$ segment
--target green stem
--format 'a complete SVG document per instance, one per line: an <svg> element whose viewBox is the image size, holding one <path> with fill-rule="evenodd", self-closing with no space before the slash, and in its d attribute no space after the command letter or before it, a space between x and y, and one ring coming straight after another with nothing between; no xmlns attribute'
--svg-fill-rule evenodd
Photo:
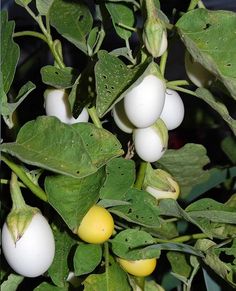
<svg viewBox="0 0 236 291"><path fill-rule="evenodd" d="M64 68L65 66L63 62L63 61L58 53L55 49L53 45L53 41L50 33L50 29L48 27L49 23L47 19L46 18L46 22L47 28L45 27L41 16L36 16L32 10L26 5L24 7L26 10L31 16L38 24L45 38L43 38L43 40L46 41L55 60L60 68ZM40 36L41 40L42 38L41 36ZM39 35L36 36L39 37ZM32 35L35 36L37 35Z"/></svg>
<svg viewBox="0 0 236 291"><path fill-rule="evenodd" d="M188 11L190 11L194 9L198 4L199 0L191 0L191 1L187 10Z"/></svg>
<svg viewBox="0 0 236 291"><path fill-rule="evenodd" d="M95 126L99 128L102 128L102 124L99 118L98 117L96 110L97 109L93 106L94 107L88 108L88 110L89 114Z"/></svg>
<svg viewBox="0 0 236 291"><path fill-rule="evenodd" d="M1 154L1 159L21 180L37 197L44 201L46 201L48 200L47 195L43 190L42 188L32 182L27 176L23 169L18 165L8 159L2 155Z"/></svg>
<svg viewBox="0 0 236 291"><path fill-rule="evenodd" d="M142 161L140 164L139 170L137 176L137 178L135 182L134 187L138 189L142 189L143 182L145 175L147 166L147 162Z"/></svg>
<svg viewBox="0 0 236 291"><path fill-rule="evenodd" d="M15 32L13 35L13 37L29 36L32 36L40 39L47 43L47 38L41 33L33 31L21 31L19 32Z"/></svg>
<svg viewBox="0 0 236 291"><path fill-rule="evenodd" d="M109 247L108 242L105 242L104 245L104 252L105 266L106 282L109 282L109 271L108 273L109 265Z"/></svg>
<svg viewBox="0 0 236 291"><path fill-rule="evenodd" d="M156 242L159 243L174 242L179 243L183 243L191 240L195 240L199 239L208 238L208 236L204 233L196 233L198 234L193 234L181 236L178 237L170 240L156 239Z"/></svg>
<svg viewBox="0 0 236 291"><path fill-rule="evenodd" d="M10 180L6 179L0 179L0 184L2 184L6 185L10 184ZM22 182L18 181L18 183L19 187L26 188L26 187Z"/></svg>
<svg viewBox="0 0 236 291"><path fill-rule="evenodd" d="M101 28L101 30L99 32L98 40L95 47L93 51L93 55L97 53L99 50L105 37L105 32L103 28Z"/></svg>
<svg viewBox="0 0 236 291"><path fill-rule="evenodd" d="M20 209L25 207L26 205L24 200L19 186L17 177L15 173L13 171L12 174L10 182L10 189L11 197L13 205L12 209Z"/></svg>
<svg viewBox="0 0 236 291"><path fill-rule="evenodd" d="M198 7L201 8L207 9L206 8L206 7L204 3L202 3L204 2L200 0L198 3Z"/></svg>
<svg viewBox="0 0 236 291"><path fill-rule="evenodd" d="M146 5L147 18L151 19L154 18L158 18L156 7L153 0L147 0L145 1Z"/></svg>
<svg viewBox="0 0 236 291"><path fill-rule="evenodd" d="M182 92L183 92L190 95L197 97L197 94L193 91L177 86L172 85L168 83L167 84L167 88Z"/></svg>
<svg viewBox="0 0 236 291"><path fill-rule="evenodd" d="M174 86L186 86L190 85L188 81L184 80L174 80L176 81L171 81L167 82L167 88L169 85Z"/></svg>
<svg viewBox="0 0 236 291"><path fill-rule="evenodd" d="M137 32L137 29L126 25L122 23L118 22L120 23L116 23L116 25L120 27L130 31L133 32Z"/></svg>
<svg viewBox="0 0 236 291"><path fill-rule="evenodd" d="M163 77L164 77L166 65L168 56L168 50L166 50L161 57L160 64L160 71Z"/></svg>

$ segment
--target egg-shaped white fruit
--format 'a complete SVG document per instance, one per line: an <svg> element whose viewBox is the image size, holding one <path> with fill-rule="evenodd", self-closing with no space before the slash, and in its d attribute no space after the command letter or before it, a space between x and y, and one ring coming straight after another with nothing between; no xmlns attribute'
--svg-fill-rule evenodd
<svg viewBox="0 0 236 291"><path fill-rule="evenodd" d="M77 118L74 118L72 115L70 119L69 118L69 123L72 124L78 123L81 122L88 122L89 118L89 114L87 108L86 110L85 106Z"/></svg>
<svg viewBox="0 0 236 291"><path fill-rule="evenodd" d="M130 121L135 127L139 128L143 128L148 127L155 123L155 122L159 117L162 111L164 105L165 97L165 82L152 74L145 77L140 84L135 87L129 92L127 94L124 98L124 108L127 116Z"/></svg>
<svg viewBox="0 0 236 291"><path fill-rule="evenodd" d="M185 55L185 67L186 73L188 77L191 81L194 84L198 87L209 87L211 84L214 78L212 74L199 63L195 61L194 60L188 52Z"/></svg>
<svg viewBox="0 0 236 291"><path fill-rule="evenodd" d="M145 190L146 191L156 198L158 200L170 198L171 199L177 200L178 196L179 196L179 191L172 191L174 192L168 191L163 191L150 186L147 186Z"/></svg>
<svg viewBox="0 0 236 291"><path fill-rule="evenodd" d="M161 139L161 138L154 128L150 127L146 128L142 128L136 129L134 131L133 137L134 141L134 145L137 155L143 160L147 162L154 162L160 159L166 150Z"/></svg>
<svg viewBox="0 0 236 291"><path fill-rule="evenodd" d="M33 216L32 220L22 236L19 240L15 243L8 228L6 223L4 223L2 231L2 247L3 253L8 263L15 272L23 276L28 277L36 277L42 275L50 266L52 264L55 252L55 246L54 237L50 226L44 216L38 213Z"/></svg>
<svg viewBox="0 0 236 291"><path fill-rule="evenodd" d="M47 117L48 116L54 116L61 120L63 122L68 124L70 119L72 118L71 110L69 105L67 93L62 89L46 89L44 93L44 105Z"/></svg>
<svg viewBox="0 0 236 291"><path fill-rule="evenodd" d="M185 111L183 102L180 96L176 91L167 88L165 96L165 101L163 109L161 114L160 117L164 122L168 130L172 130L178 127L182 122L184 118L184 115Z"/></svg>
<svg viewBox="0 0 236 291"><path fill-rule="evenodd" d="M134 128L132 124L129 120L125 112L124 107L124 99L123 99L117 103L113 108L111 113L116 124L123 132L128 133L132 133Z"/></svg>

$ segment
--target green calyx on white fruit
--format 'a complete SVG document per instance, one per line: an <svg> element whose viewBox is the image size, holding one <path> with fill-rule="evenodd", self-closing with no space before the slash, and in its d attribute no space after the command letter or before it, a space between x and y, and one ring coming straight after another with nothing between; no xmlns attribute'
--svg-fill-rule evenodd
<svg viewBox="0 0 236 291"><path fill-rule="evenodd" d="M153 169L149 163L147 167L143 184L143 190L147 191L149 193L157 199L157 200L169 198L176 200L179 196L180 192L180 189L178 184L173 178L170 174L163 170L159 169Z"/></svg>
<svg viewBox="0 0 236 291"><path fill-rule="evenodd" d="M142 37L143 37L143 41L148 52L155 58L159 57L166 51L168 44L167 37L167 33L165 28L159 19L152 18L148 18L145 23L143 32Z"/></svg>
<svg viewBox="0 0 236 291"><path fill-rule="evenodd" d="M158 119L155 123L155 124L149 127L145 128L138 128L134 130L133 135L134 144L135 150L138 156L143 160L147 162L154 162L160 159L165 152L167 148L168 144L168 130L164 122L160 119Z"/></svg>
<svg viewBox="0 0 236 291"><path fill-rule="evenodd" d="M172 130L178 127L182 122L184 118L184 115L185 111L183 102L179 94L175 91L170 89L166 89L164 106L161 114L160 117L164 122L169 130Z"/></svg>
<svg viewBox="0 0 236 291"><path fill-rule="evenodd" d="M111 113L116 124L123 132L128 133L132 133L134 128L133 124L130 122L125 112L124 107L124 101L122 98L122 100L117 103L116 103L111 112Z"/></svg>
<svg viewBox="0 0 236 291"><path fill-rule="evenodd" d="M15 272L23 276L28 277L36 277L41 275L48 270L53 261L55 253L55 243L53 234L49 224L45 218L42 214L38 212L31 218L30 222L27 227L24 231L23 235L15 242L9 229L7 223L4 223L2 231L2 247L3 253L8 263Z"/></svg>
<svg viewBox="0 0 236 291"><path fill-rule="evenodd" d="M58 118L61 122L68 124L72 124L80 122L88 122L89 118L88 110L84 107L78 118L74 118L72 115L67 92L63 89L46 89L44 93L44 105L47 117L48 116L54 116Z"/></svg>
<svg viewBox="0 0 236 291"><path fill-rule="evenodd" d="M149 71L143 76L138 80L137 85L132 88L124 97L124 109L127 117L134 127L139 128L145 128L153 125L160 116L164 106L166 85L158 70L157 66L151 63L149 67Z"/></svg>
<svg viewBox="0 0 236 291"><path fill-rule="evenodd" d="M198 62L196 62L190 54L186 50L185 57L185 67L186 73L191 82L197 86L198 87L206 87L206 88L210 86L214 79L214 76Z"/></svg>

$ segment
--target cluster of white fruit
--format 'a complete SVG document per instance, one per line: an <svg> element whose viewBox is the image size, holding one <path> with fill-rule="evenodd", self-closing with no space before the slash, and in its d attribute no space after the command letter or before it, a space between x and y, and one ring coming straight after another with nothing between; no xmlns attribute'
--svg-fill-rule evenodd
<svg viewBox="0 0 236 291"><path fill-rule="evenodd" d="M46 89L44 93L44 105L46 113L46 115L50 116L54 116L64 123L68 124L72 124L80 122L88 122L89 118L88 110L84 107L82 111L79 116L75 119L72 114L70 106L67 92L63 89Z"/></svg>
<svg viewBox="0 0 236 291"><path fill-rule="evenodd" d="M148 162L154 162L161 158L165 151L167 146L168 136L168 130L172 130L178 127L182 123L184 116L184 104L179 94L175 91L170 89L166 89L165 81L153 74L149 74L143 78L139 84L128 92L123 99L114 106L112 110L112 114L115 122L121 130L127 133L133 133L133 139L136 152L141 159Z"/></svg>

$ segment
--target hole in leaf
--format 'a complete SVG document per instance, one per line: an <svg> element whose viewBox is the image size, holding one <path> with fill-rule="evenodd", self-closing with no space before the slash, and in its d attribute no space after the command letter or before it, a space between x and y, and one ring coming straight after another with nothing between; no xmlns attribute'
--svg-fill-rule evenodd
<svg viewBox="0 0 236 291"><path fill-rule="evenodd" d="M109 90L106 91L108 92L106 93L111 94L111 91Z"/></svg>
<svg viewBox="0 0 236 291"><path fill-rule="evenodd" d="M132 213L132 209L130 208L129 207L128 214Z"/></svg>
<svg viewBox="0 0 236 291"><path fill-rule="evenodd" d="M101 76L105 79L107 79L107 76L105 75Z"/></svg>
<svg viewBox="0 0 236 291"><path fill-rule="evenodd" d="M231 67L231 63L229 63L225 65L228 67Z"/></svg>
<svg viewBox="0 0 236 291"><path fill-rule="evenodd" d="M59 72L55 71L55 74L58 75L59 75Z"/></svg>
<svg viewBox="0 0 236 291"><path fill-rule="evenodd" d="M125 242L128 242L128 238L125 238Z"/></svg>
<svg viewBox="0 0 236 291"><path fill-rule="evenodd" d="M233 255L229 255L224 252L221 252L219 258L226 263L233 263L233 262L235 258Z"/></svg>
<svg viewBox="0 0 236 291"><path fill-rule="evenodd" d="M139 215L135 215L135 216L138 220L139 216Z"/></svg>
<svg viewBox="0 0 236 291"><path fill-rule="evenodd" d="M104 89L108 89L108 87L106 83L104 87L106 88Z"/></svg>
<svg viewBox="0 0 236 291"><path fill-rule="evenodd" d="M76 174L79 174L81 172L78 170L77 169Z"/></svg>
<svg viewBox="0 0 236 291"><path fill-rule="evenodd" d="M114 86L111 86L111 89L114 90Z"/></svg>
<svg viewBox="0 0 236 291"><path fill-rule="evenodd" d="M80 15L78 19L79 23L80 22L84 19L84 15Z"/></svg>
<svg viewBox="0 0 236 291"><path fill-rule="evenodd" d="M91 132L90 137L93 137L93 133L92 134Z"/></svg>
<svg viewBox="0 0 236 291"><path fill-rule="evenodd" d="M211 27L211 24L210 23L206 23L205 28L204 26L203 30L206 30Z"/></svg>

